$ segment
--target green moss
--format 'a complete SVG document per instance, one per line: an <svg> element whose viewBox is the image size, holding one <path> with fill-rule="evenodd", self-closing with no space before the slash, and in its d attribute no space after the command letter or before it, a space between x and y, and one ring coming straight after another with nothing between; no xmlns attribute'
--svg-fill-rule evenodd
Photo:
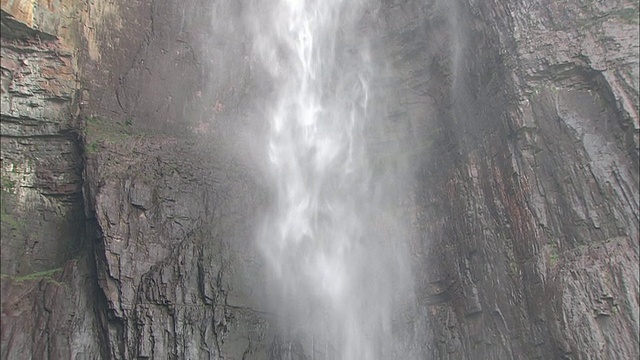
<svg viewBox="0 0 640 360"><path fill-rule="evenodd" d="M102 150L105 145L120 145L132 141L135 137L146 136L133 127L133 118L127 117L124 122L120 122L98 116L91 116L86 118L85 125L85 152L88 154L94 154Z"/></svg>
<svg viewBox="0 0 640 360"><path fill-rule="evenodd" d="M131 139L134 135L132 127L133 120L129 118L123 123L96 116L86 118L86 135L89 141L96 143L99 141L106 141L112 143L119 143ZM93 149L97 151L97 147Z"/></svg>
<svg viewBox="0 0 640 360"><path fill-rule="evenodd" d="M2 189L2 191L10 193L13 193L15 190L16 182L12 180L5 177L2 177L1 181L2 181L1 185Z"/></svg>
<svg viewBox="0 0 640 360"><path fill-rule="evenodd" d="M1 192L0 199L2 203L0 207L0 222L4 234L4 230L16 230L20 231L27 228L27 225L25 221L21 221L21 219L17 218L10 212L13 207L13 202L14 196L12 193L6 192L3 187L3 191Z"/></svg>
<svg viewBox="0 0 640 360"><path fill-rule="evenodd" d="M5 213L4 208L0 214L1 218L2 227L6 227L5 226L9 229L15 229L19 230L24 228L25 224L6 212Z"/></svg>
<svg viewBox="0 0 640 360"><path fill-rule="evenodd" d="M10 193L14 193L16 186L16 181L11 179L11 177L6 174L5 175L5 171L3 168L2 175L0 178L0 182L1 190L4 192ZM15 171L15 166L14 168L14 173Z"/></svg>
<svg viewBox="0 0 640 360"><path fill-rule="evenodd" d="M548 245L550 245L550 251L549 258L550 264L552 267L556 265L559 259L559 255L557 247L557 245L552 243Z"/></svg>
<svg viewBox="0 0 640 360"><path fill-rule="evenodd" d="M85 150L88 154L97 153L99 149L99 145L97 140L93 140L86 145Z"/></svg>
<svg viewBox="0 0 640 360"><path fill-rule="evenodd" d="M629 7L615 10L600 16L589 18L578 19L576 22L579 28L586 29L596 26L600 26L601 24L609 19L618 19L627 24L632 25L637 25L640 21L640 8L636 7Z"/></svg>
<svg viewBox="0 0 640 360"><path fill-rule="evenodd" d="M62 271L62 268L56 268L54 269L48 270L34 273L22 276L13 276L2 274L1 276L4 278L8 278L14 281L18 282L29 281L33 281L47 278L53 280L52 277L55 274Z"/></svg>
<svg viewBox="0 0 640 360"><path fill-rule="evenodd" d="M636 8L626 8L613 11L610 16L621 19L624 22L631 25L638 24L640 21L640 11Z"/></svg>
<svg viewBox="0 0 640 360"><path fill-rule="evenodd" d="M518 266L514 261L510 261L509 264L509 270L511 275L517 275L518 273Z"/></svg>

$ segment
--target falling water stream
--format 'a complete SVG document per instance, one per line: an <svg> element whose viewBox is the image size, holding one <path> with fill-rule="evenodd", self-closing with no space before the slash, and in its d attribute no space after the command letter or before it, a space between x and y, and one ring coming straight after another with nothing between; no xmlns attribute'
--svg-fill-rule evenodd
<svg viewBox="0 0 640 360"><path fill-rule="evenodd" d="M282 327L290 329L315 359L389 359L394 346L392 314L408 282L400 231L392 226L394 216L390 207L384 200L385 185L373 174L375 160L368 149L366 133L368 122L376 117L371 96L375 73L368 40L358 25L367 7L366 0L279 0L256 5L253 28L255 48L273 83L273 96L265 113L269 123L265 161L275 195L274 205L260 235L259 245L272 272L274 292Z"/></svg>

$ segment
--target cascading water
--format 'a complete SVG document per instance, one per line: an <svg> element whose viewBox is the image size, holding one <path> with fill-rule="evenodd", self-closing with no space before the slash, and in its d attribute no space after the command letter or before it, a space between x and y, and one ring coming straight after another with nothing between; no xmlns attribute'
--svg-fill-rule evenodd
<svg viewBox="0 0 640 360"><path fill-rule="evenodd" d="M372 172L375 161L369 153L365 133L369 122L376 117L371 97L375 65L368 49L368 41L357 25L368 7L364 0L280 0L254 4L253 33L256 52L271 76L274 92L266 111L270 124L267 142L267 167L276 195L273 211L269 214L259 239L259 245L272 271L274 292L283 329L291 329L315 359L378 359L395 357L392 313L407 292L409 282L401 229L393 224L396 216L385 199L385 185Z"/></svg>

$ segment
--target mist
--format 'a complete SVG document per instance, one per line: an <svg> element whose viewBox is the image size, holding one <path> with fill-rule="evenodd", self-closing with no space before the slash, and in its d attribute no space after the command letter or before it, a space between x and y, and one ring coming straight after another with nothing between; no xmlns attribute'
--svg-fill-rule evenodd
<svg viewBox="0 0 640 360"><path fill-rule="evenodd" d="M270 92L263 97L264 121L268 123L263 156L255 160L263 164L264 175L273 192L273 202L260 226L256 243L267 264L268 272L269 303L278 316L279 332L301 345L318 359L366 359L407 358L406 354L394 354L397 340L394 324L400 310L412 295L412 284L406 239L409 222L402 212L407 206L406 189L410 188L410 178L404 169L402 151L397 142L380 141L385 93L380 84L386 61L372 53L372 40L364 29L367 16L377 9L366 1L304 1L252 2L246 18L256 60L268 75ZM278 354L285 358L292 354Z"/></svg>

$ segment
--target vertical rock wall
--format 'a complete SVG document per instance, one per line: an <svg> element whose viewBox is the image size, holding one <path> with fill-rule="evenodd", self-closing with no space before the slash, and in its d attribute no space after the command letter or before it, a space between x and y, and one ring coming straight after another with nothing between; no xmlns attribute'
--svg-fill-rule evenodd
<svg viewBox="0 0 640 360"><path fill-rule="evenodd" d="M228 149L236 142L239 113L238 100L246 94L245 59L238 39L232 41L233 27L241 27L239 7L230 2L176 3L172 1L66 4L75 11L71 22L65 16L69 8L40 9L40 2L3 2L3 10L11 11L29 6L48 20L60 19L47 36L27 27L42 28L36 20L33 24L20 12L13 14L24 23L10 22L12 33L37 43L38 38L60 36L63 43L75 46L74 54L64 54L78 80L66 100L76 102L78 110L61 114L66 122L77 121L68 133L82 143L84 151L75 153L82 164L74 173L79 178L77 192L85 196L67 202L81 211L82 217L71 222L83 227L73 233L85 239L82 253L49 272L27 277L3 277L3 350L8 358L18 358L21 352L40 358L129 358L213 359L245 356L266 357L273 337L266 320L270 315L254 305L262 286L255 274L252 226L256 210L265 200L239 153ZM10 258L23 248L17 245L2 254ZM65 72L60 70L60 79L53 77L44 82L64 81ZM22 109L15 117L26 117L29 113ZM52 351L53 342L67 340ZM42 142L48 146L55 142L46 137ZM26 316L26 308L40 309ZM52 286L69 291L50 291ZM57 238L50 246L61 244ZM41 154L30 154L41 160ZM57 319L78 319L66 322Z"/></svg>
<svg viewBox="0 0 640 360"><path fill-rule="evenodd" d="M270 197L259 177L259 165L249 161L252 151L260 151L260 110L252 100L269 92L243 31L243 2L225 1L2 1L2 34L2 358L17 359L28 353L36 359L225 358L303 358L306 345L295 341L295 328L288 334L273 328L277 320L264 309L259 257L253 248L253 227ZM412 329L405 340L422 358L447 359L567 358L572 359L636 358L638 354L638 2L621 0L607 2L579 1L384 1L370 13L364 28L376 40L371 51L390 61L380 75L388 91L378 101L387 112L387 122L373 141L396 141L413 145L403 157L415 171L412 249L418 311L407 319Z"/></svg>
<svg viewBox="0 0 640 360"><path fill-rule="evenodd" d="M17 359L29 356L38 359L60 359L65 358L90 359L101 358L99 327L94 307L99 303L95 295L97 287L91 276L93 267L93 256L86 242L83 198L82 153L77 130L75 96L77 85L71 52L50 36L30 29L12 19L2 12L0 113L1 171L1 245L2 359Z"/></svg>
<svg viewBox="0 0 640 360"><path fill-rule="evenodd" d="M2 119L1 130L2 152L2 192L3 208L2 216L2 274L21 275L59 267L74 254L84 235L84 210L82 206L82 170L80 148L73 131L73 111L72 100L75 90L75 76L70 61L70 54L54 42L46 41L10 39L2 38Z"/></svg>
<svg viewBox="0 0 640 360"><path fill-rule="evenodd" d="M430 358L569 358L582 359L635 358L638 350L638 2L510 2L433 2L429 3L397 2L387 4L387 26L395 70L401 76L396 111L404 109L411 127L422 130L424 147L417 194L422 206L418 212L416 248L418 290L429 318Z"/></svg>

